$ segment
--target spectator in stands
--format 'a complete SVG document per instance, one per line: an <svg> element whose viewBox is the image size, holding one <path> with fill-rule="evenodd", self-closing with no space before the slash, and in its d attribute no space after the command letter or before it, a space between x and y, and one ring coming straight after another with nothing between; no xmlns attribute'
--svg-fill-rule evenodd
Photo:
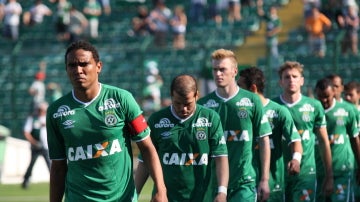
<svg viewBox="0 0 360 202"><path fill-rule="evenodd" d="M231 23L235 21L240 21L242 17L241 14L241 5L240 0L228 0L228 21Z"/></svg>
<svg viewBox="0 0 360 202"><path fill-rule="evenodd" d="M51 103L53 102L62 96L62 91L61 86L57 83L53 82L49 82L51 83L48 83L47 88L49 92L50 96L49 97L49 102Z"/></svg>
<svg viewBox="0 0 360 202"><path fill-rule="evenodd" d="M189 10L189 14L190 22L201 23L203 23L205 20L204 14L206 6L207 6L207 1L205 0L191 0L190 8Z"/></svg>
<svg viewBox="0 0 360 202"><path fill-rule="evenodd" d="M68 31L68 27L70 22L70 11L72 4L66 0L50 0L50 2L55 3L57 3L57 7L55 15L55 22L56 26L57 36L60 41L67 40L69 37Z"/></svg>
<svg viewBox="0 0 360 202"><path fill-rule="evenodd" d="M89 30L89 34L91 38L97 38L98 36L99 18L102 12L101 5L95 0L87 0L87 1L83 9L83 13L84 13L89 23L88 30Z"/></svg>
<svg viewBox="0 0 360 202"><path fill-rule="evenodd" d="M155 39L154 40L156 45L160 47L165 47L167 44L167 36L169 29L169 19L170 21L172 15L172 11L165 5L165 1L163 0L155 0L154 3L155 7L154 8L150 13L149 18L149 26L152 31L154 34Z"/></svg>
<svg viewBox="0 0 360 202"><path fill-rule="evenodd" d="M110 0L97 0L100 4L101 5L103 10L106 15L110 15L111 13L111 7Z"/></svg>
<svg viewBox="0 0 360 202"><path fill-rule="evenodd" d="M50 169L51 162L49 158L47 141L46 122L46 114L48 106L48 102L40 102L36 107L34 113L27 117L23 131L25 138L30 142L31 146L31 159L23 179L22 188L26 189L29 185L29 180L31 176L34 165L38 157L41 155L43 156L46 162L48 169Z"/></svg>
<svg viewBox="0 0 360 202"><path fill-rule="evenodd" d="M307 31L309 36L308 35L310 49L314 56L320 57L324 57L326 52L326 40L325 31L331 28L331 23L330 19L325 16L325 15L321 13L317 7L312 7L311 14L311 16L307 17L305 21L305 25L306 31Z"/></svg>
<svg viewBox="0 0 360 202"><path fill-rule="evenodd" d="M30 107L30 113L33 113L36 107L37 106L41 103L45 101L46 88L45 85L44 81L46 77L45 71L41 70L35 74L35 79L30 86L28 90L28 92L32 97L32 99Z"/></svg>
<svg viewBox="0 0 360 202"><path fill-rule="evenodd" d="M170 24L172 28L173 35L173 48L178 49L184 49L186 45L185 35L186 33L187 20L187 16L184 10L184 7L180 5L176 5L174 9L174 14L170 21Z"/></svg>
<svg viewBox="0 0 360 202"><path fill-rule="evenodd" d="M312 13L312 11L311 11L314 6L320 9L321 7L321 0L302 0L303 4L303 11L304 15L303 13L305 20L308 17L310 17Z"/></svg>
<svg viewBox="0 0 360 202"><path fill-rule="evenodd" d="M213 22L218 26L220 26L222 22L222 19L220 9L217 0L208 0L207 3L207 12L206 10L207 16L207 21Z"/></svg>
<svg viewBox="0 0 360 202"><path fill-rule="evenodd" d="M5 0L0 0L0 25L2 21L3 20L4 14Z"/></svg>
<svg viewBox="0 0 360 202"><path fill-rule="evenodd" d="M35 0L34 4L30 9L23 14L23 23L26 25L30 25L30 26L38 24L41 24L43 21L44 16L50 16L52 15L52 11L49 7L42 3L42 0Z"/></svg>
<svg viewBox="0 0 360 202"><path fill-rule="evenodd" d="M136 16L132 18L131 22L132 26L132 29L128 31L128 35L131 36L146 36L150 34L150 31L148 21L149 13L148 8L144 5L140 5L137 9L137 14Z"/></svg>
<svg viewBox="0 0 360 202"><path fill-rule="evenodd" d="M274 5L270 6L269 12L270 13L266 14L263 9L263 5L259 2L258 7L258 15L262 17L265 20L266 24L266 43L267 55L272 57L274 58L278 58L278 34L280 33L282 24L280 19L278 15L278 8Z"/></svg>
<svg viewBox="0 0 360 202"><path fill-rule="evenodd" d="M339 16L338 18L338 22L341 28L345 29L345 36L343 37L342 46L342 54L347 54L347 53L350 48L352 55L357 55L358 53L358 38L359 22L358 9L357 5L352 5L354 6L347 6L347 10L344 14Z"/></svg>
<svg viewBox="0 0 360 202"><path fill-rule="evenodd" d="M82 12L78 11L75 7L76 6L72 6L72 7L70 10L70 19L68 27L69 37L68 41L71 43L76 41L82 38L88 26L88 21Z"/></svg>
<svg viewBox="0 0 360 202"><path fill-rule="evenodd" d="M145 63L146 73L147 71L146 80L146 85L143 91L143 98L144 96L142 107L144 111L145 115L149 115L154 112L160 110L161 106L161 88L163 84L163 80L160 74L159 75L158 63L155 61L149 61Z"/></svg>
<svg viewBox="0 0 360 202"><path fill-rule="evenodd" d="M5 4L4 11L4 36L13 40L17 40L19 36L19 30L20 20L20 16L22 12L22 8L20 3L19 3L15 0L8 0L7 4Z"/></svg>

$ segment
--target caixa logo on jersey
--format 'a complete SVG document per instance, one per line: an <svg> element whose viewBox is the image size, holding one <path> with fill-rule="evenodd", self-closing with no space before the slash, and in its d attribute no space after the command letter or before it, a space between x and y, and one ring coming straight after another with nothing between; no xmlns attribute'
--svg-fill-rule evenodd
<svg viewBox="0 0 360 202"><path fill-rule="evenodd" d="M109 98L111 99L106 99L104 102L103 106L99 106L98 109L100 111L102 111L112 109L120 108L120 103L115 101L113 98Z"/></svg>
<svg viewBox="0 0 360 202"><path fill-rule="evenodd" d="M59 107L56 113L53 114L53 118L56 118L63 117L71 115L75 115L75 110L71 110L69 106L65 105L63 105Z"/></svg>

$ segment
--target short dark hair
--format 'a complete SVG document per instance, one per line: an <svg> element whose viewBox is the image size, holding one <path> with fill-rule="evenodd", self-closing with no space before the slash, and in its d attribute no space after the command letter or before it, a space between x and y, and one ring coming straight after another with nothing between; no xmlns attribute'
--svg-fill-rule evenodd
<svg viewBox="0 0 360 202"><path fill-rule="evenodd" d="M324 91L325 90L329 87L333 88L333 86L334 88L333 83L331 79L326 77L327 78L325 78L318 80L315 86L315 89L318 90Z"/></svg>
<svg viewBox="0 0 360 202"><path fill-rule="evenodd" d="M65 65L67 62L67 55L71 52L75 50L83 49L83 50L92 52L93 57L95 61L95 62L99 62L100 60L99 54L97 50L90 42L83 40L79 40L70 44L66 51L65 56Z"/></svg>
<svg viewBox="0 0 360 202"><path fill-rule="evenodd" d="M255 67L251 67L249 68L248 68L241 70L239 74L244 80L243 80L248 89L249 89L252 84L255 84L257 87L258 92L263 94L264 93L265 83L265 77L263 73L259 68Z"/></svg>
<svg viewBox="0 0 360 202"><path fill-rule="evenodd" d="M328 78L332 80L336 79L334 78L339 78L341 81L341 85L343 85L343 81L341 76L337 74L333 73L326 76L326 78Z"/></svg>
<svg viewBox="0 0 360 202"><path fill-rule="evenodd" d="M350 82L344 85L344 89L345 91L349 91L354 89L358 92L360 92L360 84L358 82L354 81L350 81Z"/></svg>

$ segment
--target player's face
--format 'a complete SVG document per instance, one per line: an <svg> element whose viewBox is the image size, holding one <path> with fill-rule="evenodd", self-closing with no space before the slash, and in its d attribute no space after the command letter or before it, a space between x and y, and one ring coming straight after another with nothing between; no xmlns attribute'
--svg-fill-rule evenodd
<svg viewBox="0 0 360 202"><path fill-rule="evenodd" d="M329 87L324 90L321 90L317 89L316 92L317 99L319 100L324 108L325 109L326 109L330 108L333 104L335 96L335 93L333 88L329 86Z"/></svg>
<svg viewBox="0 0 360 202"><path fill-rule="evenodd" d="M197 97L196 93L194 92L189 93L187 96L180 96L178 93L174 92L172 96L172 105L175 112L180 118L184 119L191 115L194 111L196 107L196 103Z"/></svg>
<svg viewBox="0 0 360 202"><path fill-rule="evenodd" d="M96 63L93 57L92 52L83 50L84 49L78 49L68 53L67 58L66 68L67 74L74 88L80 90L87 90L94 86L94 85L98 85L98 76L101 71L102 66L101 62Z"/></svg>
<svg viewBox="0 0 360 202"><path fill-rule="evenodd" d="M300 72L297 69L293 68L292 69L288 69L283 72L281 76L280 82L280 86L283 88L286 93L292 94L296 93L300 93L301 89L302 84L303 86L304 80L304 79Z"/></svg>
<svg viewBox="0 0 360 202"><path fill-rule="evenodd" d="M352 89L348 91L345 91L345 100L351 103L356 104L358 103L360 96L356 89Z"/></svg>
<svg viewBox="0 0 360 202"><path fill-rule="evenodd" d="M218 60L213 60L212 63L213 68L212 69L213 76L215 83L217 86L218 87L223 88L233 83L237 73L237 68L233 61L229 58L226 58Z"/></svg>
<svg viewBox="0 0 360 202"><path fill-rule="evenodd" d="M336 77L332 80L333 82L334 90L336 99L340 99L341 97L341 95L343 91L343 86L341 80L341 78L337 77Z"/></svg>

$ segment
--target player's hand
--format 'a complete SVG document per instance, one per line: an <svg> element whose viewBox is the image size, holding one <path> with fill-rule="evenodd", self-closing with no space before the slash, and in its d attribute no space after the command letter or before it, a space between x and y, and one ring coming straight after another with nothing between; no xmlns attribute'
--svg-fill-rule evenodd
<svg viewBox="0 0 360 202"><path fill-rule="evenodd" d="M291 175L296 175L300 173L300 164L298 160L294 159L293 159L290 161L289 162L287 166L288 173Z"/></svg>
<svg viewBox="0 0 360 202"><path fill-rule="evenodd" d="M228 196L224 193L219 192L216 197L215 196L214 202L226 202L226 197Z"/></svg>
<svg viewBox="0 0 360 202"><path fill-rule="evenodd" d="M258 201L265 201L269 198L270 192L268 181L269 180L261 180L259 183L257 194Z"/></svg>
<svg viewBox="0 0 360 202"><path fill-rule="evenodd" d="M332 175L331 177L326 176L324 179L322 186L322 191L325 196L330 196L333 192L333 179Z"/></svg>
<svg viewBox="0 0 360 202"><path fill-rule="evenodd" d="M165 192L165 194L157 192L153 197L151 201L152 202L168 202L167 196Z"/></svg>

